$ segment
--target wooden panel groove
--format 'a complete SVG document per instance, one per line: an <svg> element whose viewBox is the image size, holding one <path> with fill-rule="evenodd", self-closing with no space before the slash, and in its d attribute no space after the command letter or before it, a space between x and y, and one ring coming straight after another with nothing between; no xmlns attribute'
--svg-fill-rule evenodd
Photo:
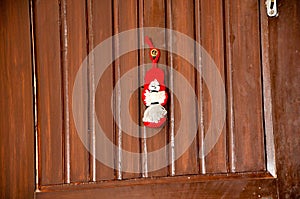
<svg viewBox="0 0 300 199"><path fill-rule="evenodd" d="M93 1L91 0L86 0L86 5L85 3L86 9L86 22L87 26L86 30L87 42L87 53L89 56L87 57L88 67L88 94L89 92L88 101L88 127L90 134L90 145L89 152L90 150L89 159L89 176L90 176L89 180L92 181L96 181L97 176L96 161L96 157L91 154L96 154L96 144L95 123L95 98L91 97L91 93L95 93L94 67L95 67L94 59L94 55L92 51L94 47L93 21ZM91 54L88 53L91 52Z"/></svg>
<svg viewBox="0 0 300 199"><path fill-rule="evenodd" d="M34 13L33 0L30 0L30 24L31 44L31 49L32 63L32 67L33 95L33 103L34 123L34 152L35 158L34 156L35 162L35 189L38 190L39 188L39 184L40 168L39 163L40 165L39 159L40 155L40 137L38 129L38 122L37 101L38 103L37 96L37 75L36 71L37 71L36 64L36 60L35 39L35 34Z"/></svg>
<svg viewBox="0 0 300 199"><path fill-rule="evenodd" d="M143 153L141 157L141 167L142 171L141 172L142 177L148 177L148 157L147 159L148 153L147 142L147 138L141 138L140 141L140 147L141 153ZM142 49L142 45L145 37L144 31L142 31L139 35L139 65L141 65L145 63L145 53ZM140 0L138 1L139 17L138 15L139 23L139 28L143 28L144 26L144 13L145 15L144 6L144 0ZM141 100L141 87L139 90L139 106L140 118L143 117L143 113L145 109L144 106L143 102ZM141 119L139 121L140 128L140 132L143 137L146 137L147 133L146 127L144 126L143 125ZM142 81L145 73L144 69L139 68L138 70L139 74L139 83Z"/></svg>
<svg viewBox="0 0 300 199"><path fill-rule="evenodd" d="M225 1L222 1L223 23L223 31L224 59L223 58L224 64L224 80L225 84L226 100L227 101L226 106L226 119L225 123L226 127L225 129L226 133L226 169L227 173L228 173L233 170L234 164L231 144L233 143L232 141L233 136L232 131L233 133L232 108L232 82L230 81L232 77L231 77L229 72L231 68L231 54L226 51L231 48L230 43L227 43L227 39L226 37L229 25L225 23L228 16L225 16L228 12L225 5Z"/></svg>
<svg viewBox="0 0 300 199"><path fill-rule="evenodd" d="M199 157L203 157L204 155L204 118L204 110L203 93L203 85L204 83L202 77L203 72L202 71L202 62L201 56L202 58L202 52L195 52L196 57L195 58L195 62L198 72L196 75L196 81L195 79L198 105L197 119L199 124L197 136L198 138L198 143L199 153L201 152L201 154L199 154ZM195 41L201 44L202 37L201 34L202 29L200 25L201 21L201 2L199 1L195 1L195 25L194 23L195 29ZM199 163L199 171L201 174L205 174L206 172L205 162L205 158L200 158Z"/></svg>
<svg viewBox="0 0 300 199"><path fill-rule="evenodd" d="M64 182L66 183L70 183L70 128L69 107L69 103L68 88L69 84L68 77L68 29L66 16L67 14L66 2L67 1L63 0L60 3L60 41L61 55L62 81L62 87L63 115L63 126L62 130L63 136L63 143L64 157L63 161L64 165Z"/></svg>
<svg viewBox="0 0 300 199"><path fill-rule="evenodd" d="M115 130L114 135L115 133L114 140L115 144L118 148L116 154L116 163L115 163L117 179L120 180L123 178L122 173L122 156L121 152L122 146L122 133L121 128L123 127L115 125ZM113 42L113 58L115 59L114 63L114 86L116 82L120 77L119 72L119 68L120 60L115 58L115 55L119 53L119 42L118 37L116 37ZM113 8L112 12L113 18L113 33L114 35L119 33L120 32L119 27L119 13L118 0L114 0L113 3ZM120 105L121 101L120 100L120 96L116 94L120 93L120 87L118 86L117 85L114 95L115 104L114 105L115 110L114 111L116 116L115 120L121 122Z"/></svg>
<svg viewBox="0 0 300 199"><path fill-rule="evenodd" d="M227 105L228 109L227 114L227 118L228 134L227 139L228 147L228 165L229 171L234 171L236 170L235 165L235 157L234 150L235 152L234 133L234 122L233 105L233 101L232 76L232 52L230 49L232 48L232 43L228 41L227 35L231 34L230 33L230 27L229 23L226 23L229 18L231 17L230 14L229 9L231 4L228 1L227 6L224 2L224 17L224 32L226 40L226 48L225 50L226 54L225 58L226 64L226 81L227 101Z"/></svg>
<svg viewBox="0 0 300 199"><path fill-rule="evenodd" d="M175 163L175 145L174 141L175 137L175 126L174 105L174 95L171 91L169 94L169 113L169 129L168 127L169 133L169 144L170 142L169 157L170 160L169 165L169 172L171 176L175 175L176 168ZM169 50L168 48L168 58L167 62L169 66L168 77L169 90L174 90L173 68L173 54L169 52L173 51L172 41L173 41L172 33L171 35L167 35L167 39L166 42L168 42ZM170 0L166 0L166 27L169 29L173 29L172 10L172 1Z"/></svg>

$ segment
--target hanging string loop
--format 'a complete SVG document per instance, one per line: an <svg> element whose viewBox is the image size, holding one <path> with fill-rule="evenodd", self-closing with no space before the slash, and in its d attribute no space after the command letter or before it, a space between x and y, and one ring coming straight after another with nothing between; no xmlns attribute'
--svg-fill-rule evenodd
<svg viewBox="0 0 300 199"><path fill-rule="evenodd" d="M156 68L157 67L157 63L159 59L160 55L160 53L159 49L158 49L154 47L152 42L151 41L148 36L145 36L145 41L148 45L150 47L150 51L149 54L150 58L152 61L152 67Z"/></svg>

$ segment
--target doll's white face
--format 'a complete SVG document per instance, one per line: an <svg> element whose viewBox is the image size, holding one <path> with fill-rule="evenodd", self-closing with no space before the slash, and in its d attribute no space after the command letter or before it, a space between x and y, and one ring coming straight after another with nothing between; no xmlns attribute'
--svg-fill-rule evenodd
<svg viewBox="0 0 300 199"><path fill-rule="evenodd" d="M150 91L154 91L158 92L160 90L160 86L158 81L156 79L152 81L149 85L149 89Z"/></svg>

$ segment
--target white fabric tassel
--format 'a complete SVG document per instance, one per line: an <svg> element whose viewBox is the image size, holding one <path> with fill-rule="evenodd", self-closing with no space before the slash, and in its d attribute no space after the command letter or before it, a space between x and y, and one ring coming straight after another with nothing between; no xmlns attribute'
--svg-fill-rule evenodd
<svg viewBox="0 0 300 199"><path fill-rule="evenodd" d="M167 113L166 109L162 106L159 104L154 104L156 105L152 105L147 108L144 113L143 122L151 122L158 123L160 119L165 117Z"/></svg>

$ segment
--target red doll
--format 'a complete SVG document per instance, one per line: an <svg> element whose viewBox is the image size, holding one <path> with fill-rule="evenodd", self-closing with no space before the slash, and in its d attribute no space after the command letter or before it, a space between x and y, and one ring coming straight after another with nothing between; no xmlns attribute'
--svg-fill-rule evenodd
<svg viewBox="0 0 300 199"><path fill-rule="evenodd" d="M147 36L145 40L150 47L150 58L152 61L152 67L146 74L144 80L144 87L142 95L143 102L147 107L144 113L143 122L145 126L154 128L156 127L160 127L164 124L166 120L167 112L163 106L167 103L168 96L165 90L164 79L164 71L158 68L157 67L157 63L160 55L160 51L158 49L154 48L151 42Z"/></svg>

